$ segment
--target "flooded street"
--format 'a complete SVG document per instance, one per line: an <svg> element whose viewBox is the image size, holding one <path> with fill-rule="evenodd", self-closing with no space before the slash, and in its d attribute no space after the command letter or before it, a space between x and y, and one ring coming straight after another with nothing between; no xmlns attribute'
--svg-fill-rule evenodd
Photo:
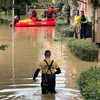
<svg viewBox="0 0 100 100"><path fill-rule="evenodd" d="M79 90L75 89L72 87L69 88L68 83L68 77L65 76L67 75L65 71L67 67L65 69L66 64L68 64L68 62L66 60L67 56L64 56L64 52L65 46L60 42L62 41L54 41L54 39L56 36L55 31L55 27L16 27L13 33L12 32L12 28L11 28L7 25L1 25L0 28L0 46L1 44L5 44L9 45L6 51L0 51L0 100L62 100L80 100L80 95ZM44 57L43 55L45 50L48 50L46 49L50 49L52 53L52 59L56 60L58 63L62 71L63 72L59 75L57 75L56 83L58 84L56 86L57 94L53 95L55 94L42 95L41 92L41 86L40 88L41 78L39 73L39 76L37 78L37 82L35 83L32 82L32 77L37 65L39 61L40 61L45 58Z"/></svg>

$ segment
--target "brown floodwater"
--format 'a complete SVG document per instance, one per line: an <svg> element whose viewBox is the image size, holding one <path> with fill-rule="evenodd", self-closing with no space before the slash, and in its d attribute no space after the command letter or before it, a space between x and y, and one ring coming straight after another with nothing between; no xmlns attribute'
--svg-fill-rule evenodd
<svg viewBox="0 0 100 100"><path fill-rule="evenodd" d="M99 66L100 64L99 62L88 62L82 61L71 54L66 47L66 43L62 41L54 41L55 38L62 38L58 36L55 31L55 27L16 27L13 31L12 28L7 25L0 25L0 45L5 44L9 45L5 52L0 50L0 100L62 100L83 100L81 97L80 92L78 89L77 79L80 73L88 68L92 66ZM61 74L57 75L56 81L57 85L56 86L57 94L53 94L43 95L41 93L41 89L40 85L41 81L40 73L37 78L37 82L35 83L32 82L32 77L37 65L39 61L40 61L45 58L44 57L43 55L45 50L47 50L47 49L51 50L52 54L52 59L56 60L56 63L57 61L60 68L61 68L62 72ZM11 16L9 17L7 18L11 18Z"/></svg>
<svg viewBox="0 0 100 100"><path fill-rule="evenodd" d="M0 100L48 100L62 100L60 99L66 100L64 99L72 100L76 100L80 98L80 94L78 89L76 88L70 87L65 84L69 84L66 82L67 77L65 77L66 73L65 69L66 63L68 60L65 58L68 57L64 55L64 51L66 47L67 46L63 45L61 41L54 41L54 38L57 38L55 30L55 27L16 27L13 31L12 28L7 25L0 25L0 45L5 44L9 45L6 51L0 51ZM53 95L50 94L46 95L42 95L41 92L41 86L40 88L41 78L39 73L39 76L37 78L37 82L35 83L32 82L32 77L37 65L39 61L40 61L45 58L44 57L43 55L45 50L47 50L47 49L51 50L52 54L52 59L56 60L57 61L60 68L61 68L62 72L60 75L57 75L57 79L56 84L57 82L56 91L57 89L57 94Z"/></svg>

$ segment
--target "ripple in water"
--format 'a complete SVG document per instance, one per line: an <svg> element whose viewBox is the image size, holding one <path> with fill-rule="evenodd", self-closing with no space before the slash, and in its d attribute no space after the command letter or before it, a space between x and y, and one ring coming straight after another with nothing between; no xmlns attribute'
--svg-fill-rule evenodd
<svg viewBox="0 0 100 100"><path fill-rule="evenodd" d="M5 89L0 91L0 93L8 93L12 92L14 93L5 97L3 96L5 95L1 95L0 98L4 98L0 100L84 100L80 98L82 97L81 96L79 90L70 89L66 88L57 88L57 94L50 94L42 95L41 93L41 89L39 88L22 88L24 89L19 88L17 89Z"/></svg>

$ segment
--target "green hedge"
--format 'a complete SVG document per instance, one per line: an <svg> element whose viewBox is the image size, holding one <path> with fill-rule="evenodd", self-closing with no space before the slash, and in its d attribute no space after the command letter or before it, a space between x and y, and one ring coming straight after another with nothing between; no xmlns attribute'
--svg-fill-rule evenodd
<svg viewBox="0 0 100 100"><path fill-rule="evenodd" d="M98 67L93 68L93 67L81 73L79 77L79 84L81 93L85 99L83 100L100 100L100 68Z"/></svg>
<svg viewBox="0 0 100 100"><path fill-rule="evenodd" d="M9 46L7 45L3 45L3 43L0 47L0 50L7 50L5 49Z"/></svg>
<svg viewBox="0 0 100 100"><path fill-rule="evenodd" d="M67 25L66 21L60 19L56 21L56 27L59 26L57 27L62 26L66 26Z"/></svg>
<svg viewBox="0 0 100 100"><path fill-rule="evenodd" d="M67 44L70 50L74 55L75 53L75 57L76 56L83 60L89 61L93 61L98 58L99 48L97 45L88 40L81 39L69 38L67 42Z"/></svg>
<svg viewBox="0 0 100 100"><path fill-rule="evenodd" d="M74 31L74 27L70 25L67 25L66 21L59 19L61 20L57 20L56 23L56 28L57 32L61 33L62 34L64 35L62 36L69 37L73 37Z"/></svg>
<svg viewBox="0 0 100 100"><path fill-rule="evenodd" d="M64 22L65 17L60 14L59 13L56 17L61 21L62 19Z"/></svg>
<svg viewBox="0 0 100 100"><path fill-rule="evenodd" d="M63 28L63 32L61 33L65 34L65 37L73 37L74 33L74 27L70 25L65 28Z"/></svg>
<svg viewBox="0 0 100 100"><path fill-rule="evenodd" d="M6 19L4 19L0 18L0 24L5 24L10 22Z"/></svg>

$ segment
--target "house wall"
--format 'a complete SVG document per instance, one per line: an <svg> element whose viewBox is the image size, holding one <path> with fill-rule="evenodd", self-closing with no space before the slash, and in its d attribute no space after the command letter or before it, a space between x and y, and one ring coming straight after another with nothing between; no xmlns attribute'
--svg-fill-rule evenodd
<svg viewBox="0 0 100 100"><path fill-rule="evenodd" d="M95 16L95 43L100 43L100 23L99 18L100 20L99 16L100 18L100 9L99 7L96 11ZM89 0L88 1L88 6L87 13L88 11L87 16L88 14L89 21L93 22L93 8L91 2L89 2ZM97 22L98 20L98 24Z"/></svg>
<svg viewBox="0 0 100 100"><path fill-rule="evenodd" d="M80 4L79 9L80 7L80 11L83 10L84 10L84 11L87 16L87 6L88 8L87 4L84 4L87 3L89 1L87 0L83 0L83 2L84 2L86 3L79 3Z"/></svg>
<svg viewBox="0 0 100 100"><path fill-rule="evenodd" d="M89 2L87 2L87 14L89 21L93 21L93 8L91 3Z"/></svg>
<svg viewBox="0 0 100 100"><path fill-rule="evenodd" d="M86 12L85 13L88 17L89 21L93 22L93 7L91 1L92 0L82 0L88 4L81 3L80 9L82 9ZM95 29L96 33L95 34L95 43L100 43L100 9L99 7L96 11L96 14L95 19L96 17ZM97 22L98 22L98 23L97 24Z"/></svg>
<svg viewBox="0 0 100 100"><path fill-rule="evenodd" d="M96 29L95 38L95 42L100 44L100 8L98 8L96 14L97 15L96 18Z"/></svg>

